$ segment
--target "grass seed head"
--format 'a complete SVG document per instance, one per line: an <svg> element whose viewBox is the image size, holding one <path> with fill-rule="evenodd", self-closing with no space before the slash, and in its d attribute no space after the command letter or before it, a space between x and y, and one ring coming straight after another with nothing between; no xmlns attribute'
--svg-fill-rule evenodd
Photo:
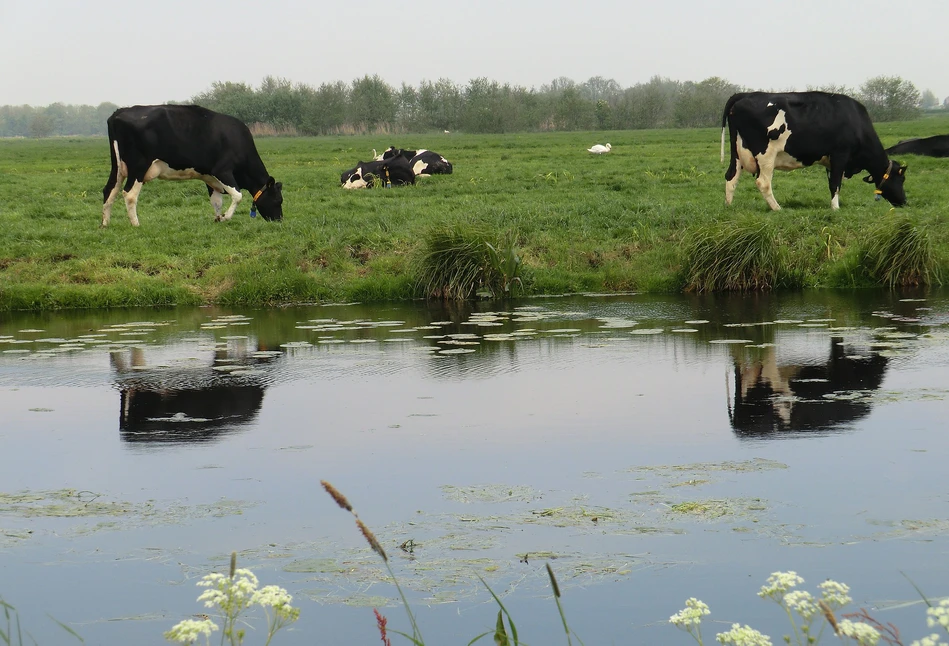
<svg viewBox="0 0 949 646"><path fill-rule="evenodd" d="M338 505L340 507L354 514L353 508L345 496L341 493L331 484L325 480L321 480L321 484L326 491L334 500Z"/></svg>
<svg viewBox="0 0 949 646"><path fill-rule="evenodd" d="M358 527L372 549L387 562L388 558L386 553L372 532L363 522L363 521L357 518L356 522Z"/></svg>

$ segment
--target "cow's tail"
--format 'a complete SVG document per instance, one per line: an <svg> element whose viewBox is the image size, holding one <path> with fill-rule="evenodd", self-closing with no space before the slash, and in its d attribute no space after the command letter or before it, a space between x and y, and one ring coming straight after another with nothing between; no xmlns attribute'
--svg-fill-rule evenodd
<svg viewBox="0 0 949 646"><path fill-rule="evenodd" d="M728 121L728 117L731 110L735 103L743 97L743 94L738 93L731 96L726 103L723 112L721 125L722 129L721 134L721 139L720 162L724 164L725 156L725 133Z"/></svg>

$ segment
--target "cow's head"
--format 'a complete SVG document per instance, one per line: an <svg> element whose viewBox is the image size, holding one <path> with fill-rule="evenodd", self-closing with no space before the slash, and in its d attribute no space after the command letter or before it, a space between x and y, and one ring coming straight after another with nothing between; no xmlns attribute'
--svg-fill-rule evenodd
<svg viewBox="0 0 949 646"><path fill-rule="evenodd" d="M874 184L876 187L875 193L890 202L893 206L900 207L904 206L907 202L904 188L905 174L907 166L903 165L898 162L890 161L886 171L878 177L871 175L864 177L865 182Z"/></svg>
<svg viewBox="0 0 949 646"><path fill-rule="evenodd" d="M278 221L282 220L282 183L276 182L273 177L269 177L267 182L260 192L255 196L254 205L265 220L272 221Z"/></svg>

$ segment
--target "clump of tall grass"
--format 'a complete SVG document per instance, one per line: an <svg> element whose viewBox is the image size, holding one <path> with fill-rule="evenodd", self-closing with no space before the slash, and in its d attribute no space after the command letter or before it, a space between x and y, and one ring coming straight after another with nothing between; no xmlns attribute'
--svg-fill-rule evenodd
<svg viewBox="0 0 949 646"><path fill-rule="evenodd" d="M901 286L916 286L942 283L938 264L928 232L913 222L908 216L902 215L886 219L869 232L862 256L863 268L870 277L892 289Z"/></svg>
<svg viewBox="0 0 949 646"><path fill-rule="evenodd" d="M449 300L464 300L479 295L494 297L504 297L513 294L516 288L522 288L522 261L516 247L516 236L512 234L502 235L500 242L491 243L491 235L477 228L464 226L441 226L432 229L425 235L416 268L418 289L427 297Z"/></svg>
<svg viewBox="0 0 949 646"><path fill-rule="evenodd" d="M749 220L744 222L720 222L694 227L688 234L685 249L684 278L684 290L697 292L769 290L785 284L791 274L786 256L775 234L773 225L763 220Z"/></svg>

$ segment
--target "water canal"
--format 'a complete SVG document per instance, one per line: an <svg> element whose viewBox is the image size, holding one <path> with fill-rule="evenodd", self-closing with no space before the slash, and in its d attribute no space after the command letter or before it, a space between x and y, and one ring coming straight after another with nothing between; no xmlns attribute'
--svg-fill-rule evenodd
<svg viewBox="0 0 949 646"><path fill-rule="evenodd" d="M923 609L906 577L935 598L949 593L946 397L949 390L949 293L904 298L882 293L819 292L802 295L737 297L577 296L461 306L344 304L263 310L213 308L6 314L0 320L0 590L40 645L71 641L50 615L93 644L162 643L161 632L199 611L197 580L210 571L225 571L231 550L262 580L288 588L302 612L301 620L275 644L372 643L379 638L371 609L378 606L397 630L409 627L381 562L318 484L327 479L346 495L386 549L429 643L463 643L494 626L497 609L478 576L506 601L524 641L535 644L565 642L544 567L549 562L558 576L569 625L587 644L690 643L665 621L693 595L710 604L706 642L735 622L752 624L778 640L788 629L781 611L754 596L771 571L797 570L812 593L825 577L849 583L857 606L900 625L907 642L926 634Z"/></svg>

